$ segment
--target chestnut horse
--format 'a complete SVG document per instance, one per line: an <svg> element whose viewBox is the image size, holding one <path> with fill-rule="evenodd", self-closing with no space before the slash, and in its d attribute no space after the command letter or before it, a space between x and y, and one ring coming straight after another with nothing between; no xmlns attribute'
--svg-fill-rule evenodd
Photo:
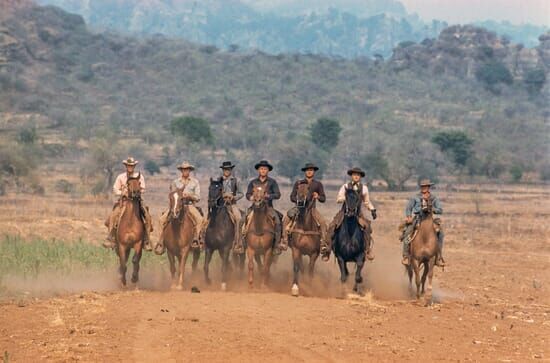
<svg viewBox="0 0 550 363"><path fill-rule="evenodd" d="M265 199L266 191L260 187L256 187L253 192L252 199L253 203L251 207L252 209L245 237L246 245L246 250L248 261L248 277L249 287L253 287L253 280L254 260L257 262L259 269L263 269L263 285L266 285L269 279L269 274L273 256L273 250L275 234L275 230L274 223L268 213L269 207ZM263 254L263 264L261 257Z"/></svg>
<svg viewBox="0 0 550 363"><path fill-rule="evenodd" d="M204 273L206 283L210 284L209 271L209 264L214 253L217 249L221 259L221 272L222 278L221 289L226 290L228 270L230 268L229 259L235 236L235 230L239 226L235 226L229 213L230 206L223 197L223 183L220 179L214 181L211 177L210 182L208 198L208 205L209 221L205 235L205 250Z"/></svg>
<svg viewBox="0 0 550 363"><path fill-rule="evenodd" d="M422 212L415 217L420 219L418 221L419 225L414 233L412 241L410 243L410 263L406 268L408 273L410 286L412 287L412 277L414 272L417 291L416 296L418 300L425 291L425 287L426 277L428 280L427 292L428 291L427 301L430 301L432 296L432 282L434 267L439 249L437 238L437 234L434 227L432 213L426 213ZM423 269L422 276L420 276L420 272L421 266Z"/></svg>
<svg viewBox="0 0 550 363"><path fill-rule="evenodd" d="M313 276L314 269L316 261L320 253L320 246L321 236L319 228L313 216L314 201L309 196L309 186L306 182L298 185L296 206L298 209L298 215L295 217L296 221L291 231L290 246L292 250L293 266L294 277L291 291L293 296L299 296L299 291L298 280L299 272L303 273L304 269L302 256L306 255L309 256L309 261L308 274L310 278Z"/></svg>
<svg viewBox="0 0 550 363"><path fill-rule="evenodd" d="M116 251L119 258L119 271L121 284L126 287L126 282L127 262L131 249L135 249L132 259L133 267L133 271L131 279L131 283L137 283L139 279L140 260L142 256L143 241L145 234L145 226L142 218L141 205L141 195L140 174L136 177L129 177L127 181L127 194L122 196L119 202L122 210L116 233Z"/></svg>
<svg viewBox="0 0 550 363"><path fill-rule="evenodd" d="M166 248L169 262L172 281L171 287L182 291L184 277L185 267L188 256L192 249L191 245L193 238L194 225L190 216L187 212L190 201L183 197L183 190L179 189L169 194L170 208L168 217L169 219L162 233L161 237ZM195 271L197 266L200 255L200 249L193 249L193 271ZM176 257L178 264L178 277L176 283Z"/></svg>

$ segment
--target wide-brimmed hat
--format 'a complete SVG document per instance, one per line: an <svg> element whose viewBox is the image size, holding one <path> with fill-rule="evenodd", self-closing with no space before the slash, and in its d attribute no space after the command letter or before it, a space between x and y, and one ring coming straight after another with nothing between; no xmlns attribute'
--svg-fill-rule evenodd
<svg viewBox="0 0 550 363"><path fill-rule="evenodd" d="M266 160L262 160L256 164L254 166L256 170L263 166L266 167L271 171L273 170L273 166Z"/></svg>
<svg viewBox="0 0 550 363"><path fill-rule="evenodd" d="M235 165L230 161L224 161L220 167L220 168L225 169L232 169L237 165Z"/></svg>
<svg viewBox="0 0 550 363"><path fill-rule="evenodd" d="M128 157L128 158L122 161L123 164L129 166L134 166L138 164L139 162L132 157Z"/></svg>
<svg viewBox="0 0 550 363"><path fill-rule="evenodd" d="M434 183L429 179L422 179L421 181L420 179L419 185L420 187L427 186L432 186L436 184Z"/></svg>
<svg viewBox="0 0 550 363"><path fill-rule="evenodd" d="M310 163L306 163L302 169L300 169L304 172L309 169L313 169L314 171L318 171L319 169L320 168L315 165L316 164Z"/></svg>
<svg viewBox="0 0 550 363"><path fill-rule="evenodd" d="M187 169L191 170L195 170L195 166L190 163L186 161L182 162L177 168L179 170Z"/></svg>
<svg viewBox="0 0 550 363"><path fill-rule="evenodd" d="M356 173L361 175L361 177L365 177L366 174L361 168L357 167L353 167L347 171L347 174L351 176L351 175Z"/></svg>

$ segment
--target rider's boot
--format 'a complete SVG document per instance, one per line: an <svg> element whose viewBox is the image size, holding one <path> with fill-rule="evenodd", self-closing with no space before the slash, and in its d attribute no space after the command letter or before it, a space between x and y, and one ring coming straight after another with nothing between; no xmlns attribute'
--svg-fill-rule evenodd
<svg viewBox="0 0 550 363"><path fill-rule="evenodd" d="M160 255L164 254L165 250L166 250L164 244L160 241L155 245L154 250L155 254Z"/></svg>
<svg viewBox="0 0 550 363"><path fill-rule="evenodd" d="M331 246L334 236L334 226L331 224L328 228L325 236L326 237L321 240L321 245L320 252L322 260L326 262L327 261L329 260L331 252Z"/></svg>
<svg viewBox="0 0 550 363"><path fill-rule="evenodd" d="M109 234L104 242L102 243L103 247L107 248L112 249L116 246L116 230L117 229L113 228L111 230L110 228Z"/></svg>
<svg viewBox="0 0 550 363"><path fill-rule="evenodd" d="M374 257L373 246L374 242L371 235L370 231L366 227L364 230L364 237L365 241L367 241L365 254L367 259L370 261L374 260L375 256Z"/></svg>
<svg viewBox="0 0 550 363"><path fill-rule="evenodd" d="M409 246L405 238L402 242L403 246L402 255L403 255L402 262L402 264L407 266L408 265L410 264L409 251Z"/></svg>
<svg viewBox="0 0 550 363"><path fill-rule="evenodd" d="M282 254L283 246L281 246L281 237L282 227L280 222L275 225L275 241L273 249L273 255L278 255Z"/></svg>
<svg viewBox="0 0 550 363"><path fill-rule="evenodd" d="M144 233L144 244L143 248L147 251L152 251L153 249L150 238L148 229Z"/></svg>

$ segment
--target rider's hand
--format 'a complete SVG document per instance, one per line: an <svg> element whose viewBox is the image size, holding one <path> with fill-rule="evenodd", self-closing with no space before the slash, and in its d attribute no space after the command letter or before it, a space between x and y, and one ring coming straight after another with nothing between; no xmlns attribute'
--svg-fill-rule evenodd
<svg viewBox="0 0 550 363"><path fill-rule="evenodd" d="M371 213L373 220L376 220L377 216L377 212L376 209L372 209L374 210L371 210Z"/></svg>
<svg viewBox="0 0 550 363"><path fill-rule="evenodd" d="M319 194L317 192L313 192L312 197L314 199L318 199L319 198Z"/></svg>
<svg viewBox="0 0 550 363"><path fill-rule="evenodd" d="M407 216L406 219L406 223L408 224L412 223L413 219L413 217L411 216Z"/></svg>
<svg viewBox="0 0 550 363"><path fill-rule="evenodd" d="M269 194L265 194L264 198L267 200L270 200L270 195Z"/></svg>

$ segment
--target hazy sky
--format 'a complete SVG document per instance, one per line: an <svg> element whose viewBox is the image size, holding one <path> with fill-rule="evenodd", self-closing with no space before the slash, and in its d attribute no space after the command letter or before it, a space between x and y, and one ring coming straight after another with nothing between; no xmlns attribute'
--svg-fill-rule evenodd
<svg viewBox="0 0 550 363"><path fill-rule="evenodd" d="M513 23L530 23L550 26L550 0L400 0L405 6L409 13L416 13L425 20L437 19L444 20L450 23L466 23L481 20L507 20ZM352 4L356 5L362 2L377 2L385 0L243 0L248 3L265 9L274 8L283 5L300 3L311 4L328 3L337 8Z"/></svg>

